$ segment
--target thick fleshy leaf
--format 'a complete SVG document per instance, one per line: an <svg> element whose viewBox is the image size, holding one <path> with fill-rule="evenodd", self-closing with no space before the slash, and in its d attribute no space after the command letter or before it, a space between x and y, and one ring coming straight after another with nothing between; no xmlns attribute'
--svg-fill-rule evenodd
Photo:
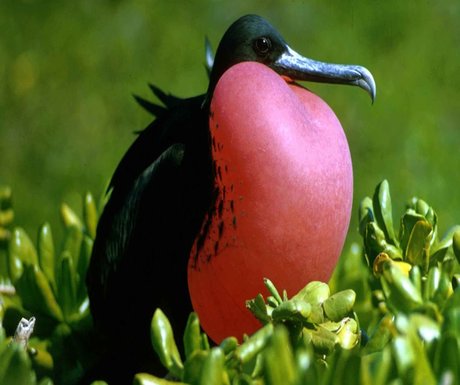
<svg viewBox="0 0 460 385"><path fill-rule="evenodd" d="M187 360L195 351L201 350L201 332L200 325L198 317L196 313L192 312L189 316L184 333L183 339L185 356Z"/></svg>
<svg viewBox="0 0 460 385"><path fill-rule="evenodd" d="M384 231L387 242L397 246L398 242L395 235L393 224L391 199L388 181L384 179L377 187L374 194L373 199L374 214L377 222L381 229Z"/></svg>
<svg viewBox="0 0 460 385"><path fill-rule="evenodd" d="M432 227L427 221L423 220L415 223L413 227L407 243L406 251L405 255L408 262L412 264L421 266L424 269L426 269L428 265L428 253L429 245L431 241Z"/></svg>
<svg viewBox="0 0 460 385"><path fill-rule="evenodd" d="M271 338L269 344L264 352L265 372L266 385L276 385L280 384L287 385L294 384L296 373L293 353L290 345L288 331L283 327L277 327L274 332Z"/></svg>
<svg viewBox="0 0 460 385"><path fill-rule="evenodd" d="M408 245L410 235L411 235L413 228L417 222L421 221L426 222L426 219L421 215L416 213L415 210L408 209L401 219L399 239L400 239L400 246L402 250L406 253L407 243Z"/></svg>
<svg viewBox="0 0 460 385"><path fill-rule="evenodd" d="M199 384L203 367L204 367L205 362L210 353L209 349L205 351L203 350L197 350L184 362L183 378L182 378L185 383L190 384Z"/></svg>
<svg viewBox="0 0 460 385"><path fill-rule="evenodd" d="M440 277L436 288L433 294L432 300L441 308L445 305L444 304L451 294L453 290L451 281L448 274L444 271L441 271Z"/></svg>
<svg viewBox="0 0 460 385"><path fill-rule="evenodd" d="M267 278L264 278L264 283L266 287L269 291L278 304L280 304L283 300L280 295L274 284L273 285L272 281Z"/></svg>
<svg viewBox="0 0 460 385"><path fill-rule="evenodd" d="M393 319L393 315L387 314L380 320L375 329L372 333L368 342L363 350L363 353L368 354L382 351L391 339L395 329Z"/></svg>
<svg viewBox="0 0 460 385"><path fill-rule="evenodd" d="M385 251L387 244L384 233L375 222L369 222L367 225L365 230L364 241L365 250L369 265L372 266L374 260L378 254Z"/></svg>
<svg viewBox="0 0 460 385"><path fill-rule="evenodd" d="M169 321L161 309L157 309L153 316L151 324L151 340L153 348L159 357L162 363L172 374L178 378L181 378L183 373L183 364L175 341L173 332Z"/></svg>
<svg viewBox="0 0 460 385"><path fill-rule="evenodd" d="M360 337L360 333L359 329L358 324L354 318L348 318L342 321L342 327L337 334L339 343L342 348L348 350L354 348L359 343Z"/></svg>
<svg viewBox="0 0 460 385"><path fill-rule="evenodd" d="M294 300L299 300L304 301L312 305L322 304L330 295L330 290L329 286L325 283L317 281L312 281L295 295L291 298Z"/></svg>
<svg viewBox="0 0 460 385"><path fill-rule="evenodd" d="M382 287L388 302L394 306L396 311L408 312L421 305L423 302L421 294L405 274L391 263L388 263L384 265L381 281Z"/></svg>
<svg viewBox="0 0 460 385"><path fill-rule="evenodd" d="M373 211L373 205L372 200L370 197L366 197L360 202L359 209L359 232L364 238L365 230L365 229L368 223L374 221L375 217Z"/></svg>
<svg viewBox="0 0 460 385"><path fill-rule="evenodd" d="M28 235L23 229L18 227L13 230L9 245L9 269L10 277L13 283L13 285L21 275L24 269L23 264L38 265L38 258L37 253Z"/></svg>
<svg viewBox="0 0 460 385"><path fill-rule="evenodd" d="M334 351L335 346L338 342L338 338L336 334L320 326L316 328L318 329L312 331L308 329L304 329L304 332L311 335L311 342L313 346L316 353L321 354L327 355Z"/></svg>
<svg viewBox="0 0 460 385"><path fill-rule="evenodd" d="M257 356L262 350L273 333L273 326L271 323L266 325L262 328L257 331L246 340L240 345L236 348L232 357L232 361L237 365L245 364L249 362Z"/></svg>
<svg viewBox="0 0 460 385"><path fill-rule="evenodd" d="M427 355L427 351L423 343L418 336L414 333L409 333L406 339L409 340L411 347L412 351L416 358L413 362L413 367L406 372L404 377L411 379L414 385L436 385L437 382L435 377Z"/></svg>
<svg viewBox="0 0 460 385"><path fill-rule="evenodd" d="M97 207L94 199L91 193L87 192L85 195L83 205L83 215L85 227L87 232L92 239L94 239L96 235L96 231L98 219Z"/></svg>
<svg viewBox="0 0 460 385"><path fill-rule="evenodd" d="M394 358L398 369L398 373L402 378L404 382L411 383L411 370L414 366L417 359L416 355L410 342L407 338L400 336L396 336L392 342L392 349Z"/></svg>
<svg viewBox="0 0 460 385"><path fill-rule="evenodd" d="M419 266L415 265L416 266L413 266L409 272L409 277L412 283L417 290L417 291L421 293L422 291L422 276L421 271Z"/></svg>
<svg viewBox="0 0 460 385"><path fill-rule="evenodd" d="M354 303L356 298L356 294L353 290L349 289L336 293L328 298L323 304L323 308L326 315L330 320L335 321L340 321L350 313L353 308Z"/></svg>
<svg viewBox="0 0 460 385"><path fill-rule="evenodd" d="M263 298L262 294L259 293L254 299L246 301L246 305L247 309L251 311L256 318L264 324L265 324L271 321L271 317L268 313L267 306ZM277 306L277 302L273 305Z"/></svg>
<svg viewBox="0 0 460 385"><path fill-rule="evenodd" d="M60 210L61 218L63 222L65 227L70 227L74 226L82 230L83 226L83 225L79 217L78 216L67 204L63 203L60 208Z"/></svg>
<svg viewBox="0 0 460 385"><path fill-rule="evenodd" d="M49 281L53 288L55 288L55 256L54 243L50 223L44 223L39 229L37 245L39 261L41 269Z"/></svg>
<svg viewBox="0 0 460 385"><path fill-rule="evenodd" d="M25 350L19 345L14 343L8 345L4 344L0 349L0 384L28 385L32 385L36 384L36 376L32 368L31 362Z"/></svg>
<svg viewBox="0 0 460 385"><path fill-rule="evenodd" d="M61 249L61 257L66 252L71 256L73 260L74 266L78 266L83 236L83 234L80 227L74 225L70 225L66 227L66 231Z"/></svg>
<svg viewBox="0 0 460 385"><path fill-rule="evenodd" d="M220 343L220 347L226 355L235 350L238 345L238 339L235 337L231 336L226 338Z"/></svg>
<svg viewBox="0 0 460 385"><path fill-rule="evenodd" d="M343 350L340 352L335 365L332 376L335 379L332 381L332 385L350 384L354 384L359 383L359 378L361 371L361 363L362 361L359 355L354 352Z"/></svg>
<svg viewBox="0 0 460 385"><path fill-rule="evenodd" d="M77 271L77 302L80 303L84 301L87 297L87 289L85 277L86 277L86 272L90 261L93 244L93 240L88 236L84 235L82 240L80 252L80 256L78 260Z"/></svg>
<svg viewBox="0 0 460 385"><path fill-rule="evenodd" d="M58 293L57 298L66 320L68 320L77 309L78 307L76 296L76 274L73 260L70 254L66 250L61 258L61 263L59 267L57 279L57 287Z"/></svg>
<svg viewBox="0 0 460 385"><path fill-rule="evenodd" d="M437 289L438 288L441 276L441 272L439 268L437 266L433 266L428 272L425 287L425 298L429 299L431 300L434 296L434 294Z"/></svg>
<svg viewBox="0 0 460 385"><path fill-rule="evenodd" d="M449 372L454 379L458 381L459 377L460 369L460 343L458 333L458 329L456 334L450 332L444 333L437 347L434 362L434 367L439 377L441 377L448 372Z"/></svg>
<svg viewBox="0 0 460 385"><path fill-rule="evenodd" d="M47 279L41 270L39 270L37 265L24 265L24 272L21 278L18 282L18 292L20 295L25 309L38 316L40 314L46 315L58 321L63 321L63 315Z"/></svg>
<svg viewBox="0 0 460 385"><path fill-rule="evenodd" d="M285 321L304 322L309 317L311 313L312 307L308 302L291 299L283 302L272 311L272 317L274 321Z"/></svg>
<svg viewBox="0 0 460 385"><path fill-rule="evenodd" d="M224 352L218 347L214 347L207 356L204 362L200 378L200 385L206 385L210 384L221 385L229 385L229 380L227 374L224 369L225 357Z"/></svg>
<svg viewBox="0 0 460 385"><path fill-rule="evenodd" d="M373 354L367 354L363 356L362 361L362 367L361 376L362 380L361 385L387 385L390 383L389 378L391 373L392 367L392 356L390 346L378 351Z"/></svg>

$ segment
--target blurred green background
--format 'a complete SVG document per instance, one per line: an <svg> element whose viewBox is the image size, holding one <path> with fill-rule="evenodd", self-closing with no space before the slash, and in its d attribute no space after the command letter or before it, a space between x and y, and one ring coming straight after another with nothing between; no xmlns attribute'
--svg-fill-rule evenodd
<svg viewBox="0 0 460 385"><path fill-rule="evenodd" d="M365 65L373 74L377 83L377 98L373 107L366 93L356 88L313 84L307 85L329 103L341 121L348 136L354 165L355 200L349 241L357 239L356 210L361 198L372 193L376 184L385 177L390 183L396 217L399 218L404 200L416 195L427 200L440 215L443 231L460 220L460 0L427 1L365 0L303 1L231 1L87 0L75 1L1 0L0 5L0 184L11 185L15 198L16 222L33 234L44 220L58 222L58 203L64 200L75 206L80 201L77 195L89 190L97 196L102 193L116 165L134 138L133 132L145 127L152 118L131 99L133 93L150 98L147 82L151 82L174 94L185 97L206 91L207 79L204 69L204 37L208 36L214 47L230 23L242 14L257 13L264 16L276 26L293 48L304 55L320 60Z"/></svg>

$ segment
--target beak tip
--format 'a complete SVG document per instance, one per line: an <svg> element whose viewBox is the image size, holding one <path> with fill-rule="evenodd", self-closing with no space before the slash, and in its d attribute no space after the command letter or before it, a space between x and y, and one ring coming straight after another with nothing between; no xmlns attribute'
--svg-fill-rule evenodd
<svg viewBox="0 0 460 385"><path fill-rule="evenodd" d="M359 71L361 75L361 79L359 80L358 85L362 88L367 91L371 98L371 103L374 104L376 96L376 84L371 72L364 67L359 67Z"/></svg>

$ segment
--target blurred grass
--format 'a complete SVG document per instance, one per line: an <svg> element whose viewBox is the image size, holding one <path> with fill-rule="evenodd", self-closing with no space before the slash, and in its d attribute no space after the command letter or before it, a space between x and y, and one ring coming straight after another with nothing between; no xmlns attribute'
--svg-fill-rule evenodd
<svg viewBox="0 0 460 385"><path fill-rule="evenodd" d="M355 174L355 202L349 241L358 238L356 214L358 202L382 179L389 179L393 195L402 199L416 194L432 203L446 227L457 223L460 216L460 72L459 63L460 31L460 4L457 0L408 2L340 0L328 1L223 1L89 0L71 2L26 0L1 0L0 9L0 184L8 184L13 188L16 201L16 222L32 233L46 219L52 223L58 221L56 202L64 200L78 207L79 194L87 190L101 194L119 160L134 138L133 132L146 126L151 118L131 99L132 92L150 98L147 81L179 96L191 96L205 91L207 80L204 69L204 36L208 36L215 48L228 25L243 13L257 13L270 19L296 51L315 59L364 65L372 71L377 83L377 99L373 107L364 92L354 88L312 84L308 86L327 101L340 119L349 139ZM395 206L395 212L400 213L403 207Z"/></svg>

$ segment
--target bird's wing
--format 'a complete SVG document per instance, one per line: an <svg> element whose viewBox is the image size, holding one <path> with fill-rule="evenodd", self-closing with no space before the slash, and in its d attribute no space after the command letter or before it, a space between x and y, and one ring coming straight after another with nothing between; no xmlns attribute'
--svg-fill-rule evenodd
<svg viewBox="0 0 460 385"><path fill-rule="evenodd" d="M136 178L129 189L123 189L119 192L115 185L99 222L97 237L94 245L88 279L93 280L90 286L99 294L103 298L110 286L111 278L117 271L124 258L129 257L126 253L130 246L134 232L141 229L135 229L143 224L138 223L143 216L146 204L152 208L153 204L148 204L148 200L155 199L154 195L148 196L152 189L165 190L172 188L171 181L178 178L184 155L184 145L178 143L170 146L150 165ZM94 282L97 276L98 282ZM94 285L98 286L96 291Z"/></svg>
<svg viewBox="0 0 460 385"><path fill-rule="evenodd" d="M188 298L186 273L191 234L199 228L202 219L205 202L203 188L210 180L202 177L199 170L206 170L208 145L206 118L201 109L203 96L175 101L174 106L166 106L165 111L146 129L140 133L120 162L112 178L110 186L110 196L100 218L87 277L88 291L92 313L96 323L105 323L119 311L120 301L126 300L130 303L125 312L144 306L147 315L157 307L168 308L171 298ZM181 284L171 286L169 294L155 297L155 293L161 291L164 278L176 281ZM142 293L147 293L148 299L142 297ZM186 305L184 309L190 310Z"/></svg>

